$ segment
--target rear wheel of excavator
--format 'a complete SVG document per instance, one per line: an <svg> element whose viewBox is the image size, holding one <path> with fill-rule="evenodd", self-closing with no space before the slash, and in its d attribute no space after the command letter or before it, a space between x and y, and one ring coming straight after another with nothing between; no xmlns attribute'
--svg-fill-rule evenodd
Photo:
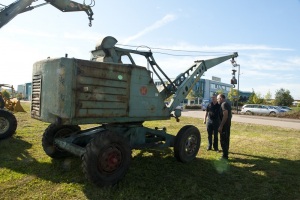
<svg viewBox="0 0 300 200"><path fill-rule="evenodd" d="M175 138L174 147L174 155L177 160L184 163L192 161L196 156L199 150L201 141L200 133L198 129L194 126L190 125L185 125L187 126L182 127L178 133Z"/></svg>
<svg viewBox="0 0 300 200"><path fill-rule="evenodd" d="M10 137L15 133L17 126L17 121L14 115L10 112L6 110L2 109L0 109L0 139L4 139Z"/></svg>
<svg viewBox="0 0 300 200"><path fill-rule="evenodd" d="M96 185L102 187L115 185L118 182L123 178L128 170L131 160L131 149L129 144L124 137L118 135L107 131L95 137L86 147L86 152L82 158L82 165L83 171L87 179L94 183Z"/></svg>
<svg viewBox="0 0 300 200"><path fill-rule="evenodd" d="M46 130L45 131L43 135L42 141L42 145L44 150L47 155L53 158L60 158L65 157L73 155L61 149L55 145L55 139L58 138L62 138L70 136L73 133L80 130L80 127L77 125L62 125L50 124Z"/></svg>

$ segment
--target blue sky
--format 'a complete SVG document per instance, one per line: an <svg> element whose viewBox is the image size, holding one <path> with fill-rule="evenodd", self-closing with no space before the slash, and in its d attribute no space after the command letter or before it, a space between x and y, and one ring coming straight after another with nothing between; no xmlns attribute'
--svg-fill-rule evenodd
<svg viewBox="0 0 300 200"><path fill-rule="evenodd" d="M238 52L239 56L236 60L241 67L240 84L240 91L254 91L264 96L269 90L274 97L276 90L283 88L289 90L294 99L300 100L300 0L211 0L189 0L185 1L171 0L155 0L149 1L135 0L117 1L113 0L107 1L96 0L96 4L93 8L94 14L93 26L89 28L86 14L82 12L72 13L63 13L50 5L47 5L19 15L6 25L0 29L0 53L1 83L16 85L31 81L32 65L37 61L52 57L63 57L67 52L70 57L85 59L90 59L90 51L94 49L96 42L101 38L107 36L113 36L122 44L139 46L144 45L153 48L154 56L157 62L169 77L174 78L193 64L194 60L216 57L221 53L229 54L233 52ZM209 79L213 76L221 77L222 82L230 83L232 66L229 61L206 71L204 78ZM193 51L198 52L170 52L154 49L159 48ZM138 64L146 67L146 62L138 58ZM157 53L160 52L188 56L173 56ZM6 5L14 1L0 0L0 3ZM33 5L45 2L40 0ZM75 0L81 4L81 0Z"/></svg>

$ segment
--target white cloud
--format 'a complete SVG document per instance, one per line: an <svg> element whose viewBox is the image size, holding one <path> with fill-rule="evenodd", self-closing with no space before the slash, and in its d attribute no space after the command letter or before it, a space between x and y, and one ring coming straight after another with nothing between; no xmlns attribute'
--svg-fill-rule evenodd
<svg viewBox="0 0 300 200"><path fill-rule="evenodd" d="M88 40L92 41L96 41L100 38L104 37L103 35L95 32L85 31L79 31L75 33L74 32L70 33L72 32L65 32L64 34L64 38L69 39L73 39L85 41Z"/></svg>
<svg viewBox="0 0 300 200"><path fill-rule="evenodd" d="M240 50L238 51L247 50L255 50L272 51L293 51L293 49L287 48L277 47L273 47L265 45L246 44L245 44L233 44L229 45L226 45L218 47L216 47L221 49L236 50Z"/></svg>
<svg viewBox="0 0 300 200"><path fill-rule="evenodd" d="M196 52L190 52L195 54L198 53L206 53L204 54L213 53L217 53L215 52L224 53L240 51L265 51L263 52L270 51L293 51L293 49L280 47L272 47L265 45L258 45L252 44L254 45L244 44L227 44L215 46L206 46L208 45L201 46L197 45L193 45L183 42L176 43L178 44L167 46L160 46L161 49L171 49L175 50L192 51L198 51ZM255 56L252 52L251 56L252 55L256 57L269 55L269 53L264 53L260 52L258 55L256 52Z"/></svg>
<svg viewBox="0 0 300 200"><path fill-rule="evenodd" d="M132 41L135 40L140 37L152 31L162 27L172 21L175 20L176 17L174 15L168 14L161 19L157 21L153 24L146 28L136 34L125 39L123 43L126 44L127 44Z"/></svg>
<svg viewBox="0 0 300 200"><path fill-rule="evenodd" d="M50 33L37 30L30 30L25 28L21 28L13 26L8 26L5 32L8 34L15 34L25 36L39 37L48 38L57 38L57 35L53 33Z"/></svg>

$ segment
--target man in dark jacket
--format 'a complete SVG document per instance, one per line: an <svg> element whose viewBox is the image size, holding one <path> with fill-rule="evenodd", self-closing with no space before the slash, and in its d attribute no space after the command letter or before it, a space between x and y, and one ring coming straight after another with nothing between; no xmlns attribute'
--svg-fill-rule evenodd
<svg viewBox="0 0 300 200"><path fill-rule="evenodd" d="M229 103L225 101L225 97L222 93L217 96L217 100L218 102L221 106L220 113L220 121L221 119L220 125L218 129L219 134L220 132L220 137L221 145L223 152L223 156L220 158L228 160L228 155L230 139L230 134L231 120L232 116L231 107Z"/></svg>
<svg viewBox="0 0 300 200"><path fill-rule="evenodd" d="M207 106L206 112L204 120L204 124L208 125L207 126L208 138L208 142L207 151L212 150L212 145L215 151L218 151L218 130L220 121L219 118L220 106L217 101L217 97L216 96L212 96L211 98L212 102ZM212 143L212 137L214 138Z"/></svg>

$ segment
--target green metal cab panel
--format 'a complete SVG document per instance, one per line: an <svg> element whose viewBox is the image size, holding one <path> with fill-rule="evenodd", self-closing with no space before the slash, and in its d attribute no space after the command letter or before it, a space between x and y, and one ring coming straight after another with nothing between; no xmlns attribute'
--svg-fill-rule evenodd
<svg viewBox="0 0 300 200"><path fill-rule="evenodd" d="M33 67L33 85L31 115L34 118L47 122L53 123L58 121L64 124L112 123L131 122L165 119L170 119L170 113L151 78L150 73L146 68L134 65L121 64L97 62L70 58L59 58L45 60L35 63Z"/></svg>

